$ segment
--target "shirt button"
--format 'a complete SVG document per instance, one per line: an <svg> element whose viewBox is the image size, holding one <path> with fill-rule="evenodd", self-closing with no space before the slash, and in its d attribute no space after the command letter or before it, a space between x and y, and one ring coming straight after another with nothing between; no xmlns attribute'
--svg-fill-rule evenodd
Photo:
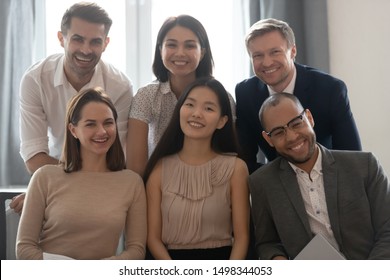
<svg viewBox="0 0 390 280"><path fill-rule="evenodd" d="M320 214L320 211L318 210L317 209L316 214Z"/></svg>

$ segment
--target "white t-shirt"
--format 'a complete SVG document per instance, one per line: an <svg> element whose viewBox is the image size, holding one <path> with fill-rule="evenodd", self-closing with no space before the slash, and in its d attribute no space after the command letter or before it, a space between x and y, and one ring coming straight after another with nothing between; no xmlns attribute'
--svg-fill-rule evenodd
<svg viewBox="0 0 390 280"><path fill-rule="evenodd" d="M65 130L64 126L65 122L66 107L68 102L74 95L78 93L67 80L64 70L64 54L56 54L48 57L42 61L37 63L29 68L24 75L21 81L20 92L20 136L21 140L20 153L24 161L28 160L38 153L42 152L46 153L55 158L59 159L61 154L64 140ZM133 95L132 83L127 76L111 65L100 60L96 67L95 72L90 82L81 89L85 89L98 86L102 87L111 98L118 114L118 118L117 122L120 139L123 146L126 142L128 114Z"/></svg>

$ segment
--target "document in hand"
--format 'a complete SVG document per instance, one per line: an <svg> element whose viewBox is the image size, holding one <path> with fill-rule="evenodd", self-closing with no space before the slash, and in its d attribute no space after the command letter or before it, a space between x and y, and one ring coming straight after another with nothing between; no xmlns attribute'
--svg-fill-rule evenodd
<svg viewBox="0 0 390 280"><path fill-rule="evenodd" d="M323 235L317 234L303 249L296 257L295 260L345 260L345 258L339 251L335 249Z"/></svg>
<svg viewBox="0 0 390 280"><path fill-rule="evenodd" d="M43 252L43 259L46 260L72 260L74 259L67 256L56 254L49 253L45 252Z"/></svg>

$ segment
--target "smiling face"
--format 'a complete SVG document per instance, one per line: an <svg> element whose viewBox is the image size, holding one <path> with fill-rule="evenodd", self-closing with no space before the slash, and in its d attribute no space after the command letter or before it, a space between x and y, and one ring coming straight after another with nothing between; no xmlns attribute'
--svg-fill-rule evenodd
<svg viewBox="0 0 390 280"><path fill-rule="evenodd" d="M86 77L91 77L94 71L95 67L99 61L103 52L105 51L106 47L109 42L109 38L105 35L105 28L104 24L92 23L76 17L71 19L71 24L66 34L59 32L58 35L61 45L64 49L65 53L65 59L64 66L68 79L72 80L72 77L77 77L78 79L82 79Z"/></svg>
<svg viewBox="0 0 390 280"><path fill-rule="evenodd" d="M318 151L316 144L316 137L313 129L314 125L314 120L309 110L305 110L305 114L303 116L304 123L298 129L286 128L286 134L282 137L272 136L268 136L265 130L261 133L270 146L274 147L279 154L290 162L307 171L311 169L317 159ZM264 111L263 116L264 129L267 131L271 131L277 127L283 127L302 113L302 108L298 108L292 100L285 98L280 103L275 106L271 106Z"/></svg>
<svg viewBox="0 0 390 280"><path fill-rule="evenodd" d="M186 139L203 139L210 141L216 129L220 129L227 123L227 116L221 116L221 110L217 96L210 88L203 86L199 86L192 89L190 93L189 93L180 110L180 125Z"/></svg>
<svg viewBox="0 0 390 280"><path fill-rule="evenodd" d="M114 142L116 137L116 125L113 113L109 107L105 103L99 102L89 102L81 109L81 117L76 125L69 123L69 129L73 136L80 140L80 148L82 159L93 158L104 156L104 157Z"/></svg>
<svg viewBox="0 0 390 280"><path fill-rule="evenodd" d="M195 34L190 29L180 26L175 26L166 34L161 47L161 55L164 65L172 75L184 77L192 76L194 80L196 76L196 70L203 56L204 51L201 47L199 40Z"/></svg>
<svg viewBox="0 0 390 280"><path fill-rule="evenodd" d="M277 92L281 92L289 85L294 73L294 61L296 54L296 46L289 48L287 42L278 31L272 31L260 36L257 36L248 43L248 51L251 58L253 70L257 77Z"/></svg>

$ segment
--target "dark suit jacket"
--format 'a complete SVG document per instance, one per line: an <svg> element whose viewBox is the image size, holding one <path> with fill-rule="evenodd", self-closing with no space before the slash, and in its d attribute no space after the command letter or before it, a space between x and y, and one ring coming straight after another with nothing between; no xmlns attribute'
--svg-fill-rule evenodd
<svg viewBox="0 0 390 280"><path fill-rule="evenodd" d="M304 65L295 64L297 72L294 95L298 97L304 108L310 110L314 118L315 124L314 129L317 136L317 141L329 149L346 150L361 150L361 143L357 128L351 111L345 83L329 75ZM263 138L261 134L263 130L259 120L258 113L261 106L269 94L268 87L260 80L255 76L237 84L235 92L236 96L237 131L243 154L243 157L248 166L250 173L257 169L260 165L256 163L256 158L259 146L269 161L273 160L276 156L276 152Z"/></svg>
<svg viewBox="0 0 390 280"><path fill-rule="evenodd" d="M376 158L370 153L351 151L335 151L329 150L319 145L322 151L322 167L326 200L331 227L342 253L349 259L390 259L390 188L388 180ZM255 227L256 245L256 251L261 259L270 259L277 255L284 255L293 259L313 237L310 227L295 173L287 161L280 157L259 169L249 177L249 181L252 203L252 214Z"/></svg>

